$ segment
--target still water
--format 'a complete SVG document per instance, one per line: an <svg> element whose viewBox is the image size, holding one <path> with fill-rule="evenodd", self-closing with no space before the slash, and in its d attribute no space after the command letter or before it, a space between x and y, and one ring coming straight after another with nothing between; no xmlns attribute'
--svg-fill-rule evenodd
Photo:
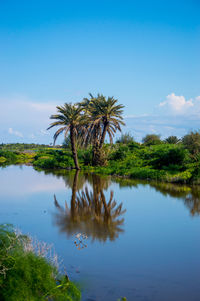
<svg viewBox="0 0 200 301"><path fill-rule="evenodd" d="M122 296L126 296L128 301L200 301L200 188L194 188L169 184L148 183L132 181L120 181L114 178L70 172L62 173L51 173L39 172L30 167L11 166L0 170L0 223L11 223L23 232L53 245L60 259L60 268L66 271L71 280L79 281L82 289L82 301L115 301Z"/></svg>

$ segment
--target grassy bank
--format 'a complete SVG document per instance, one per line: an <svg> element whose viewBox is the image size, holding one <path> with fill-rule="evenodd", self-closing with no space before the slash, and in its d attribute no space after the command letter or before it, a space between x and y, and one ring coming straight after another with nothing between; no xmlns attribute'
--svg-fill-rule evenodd
<svg viewBox="0 0 200 301"><path fill-rule="evenodd" d="M56 263L56 256L47 259L48 249L48 245L38 243L34 245L29 237L23 235L18 233L9 225L1 225L0 228L0 300L5 301L28 300L36 301L43 300L57 300L78 301L82 298L80 292L76 286L65 276L60 275Z"/></svg>
<svg viewBox="0 0 200 301"><path fill-rule="evenodd" d="M81 168L81 169L97 173L122 176L135 179L156 180L168 182L187 183L200 183L200 158L199 154L193 155L181 144L169 144L165 143L161 144L148 146L144 144L141 144L134 142L127 144L123 144L105 145L103 150L107 160L105 166L101 167L92 167L92 149L90 148L78 150L78 156ZM70 150L46 148L21 152L19 151L0 150L0 166L6 166L10 164L32 164L35 168L44 169L69 169L74 168L74 163Z"/></svg>

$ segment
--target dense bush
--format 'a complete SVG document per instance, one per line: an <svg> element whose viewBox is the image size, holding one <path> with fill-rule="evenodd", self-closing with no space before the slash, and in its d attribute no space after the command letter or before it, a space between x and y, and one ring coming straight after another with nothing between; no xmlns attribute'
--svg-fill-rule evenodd
<svg viewBox="0 0 200 301"><path fill-rule="evenodd" d="M35 301L44 300L61 301L59 300L80 301L80 293L76 286L65 277L59 275L57 267L43 256L45 254L40 252L36 253L29 237L16 233L11 226L5 225L1 225L0 228L0 300L5 301L30 300Z"/></svg>
<svg viewBox="0 0 200 301"><path fill-rule="evenodd" d="M92 163L92 149L90 148L86 148L88 149L82 149L78 150L78 155L80 163L84 165L91 165Z"/></svg>
<svg viewBox="0 0 200 301"><path fill-rule="evenodd" d="M41 152L38 152L35 157L35 161L33 163L34 166L39 168L50 169L59 168L63 168L65 169L70 168L74 166L74 163L70 151L57 150L53 150L49 149L50 150L45 150Z"/></svg>
<svg viewBox="0 0 200 301"><path fill-rule="evenodd" d="M162 142L160 139L160 135L153 134L149 134L145 136L142 140L143 143L147 146L161 144Z"/></svg>
<svg viewBox="0 0 200 301"><path fill-rule="evenodd" d="M21 153L18 151L14 151L0 150L0 165L18 164L22 164L31 162L32 161L34 157L34 153Z"/></svg>
<svg viewBox="0 0 200 301"><path fill-rule="evenodd" d="M144 158L145 160L149 160L150 165L157 169L162 169L160 168L174 166L173 170L175 166L179 169L183 169L185 164L189 158L188 155L188 151L185 149L181 147L168 144L170 145L161 145L153 146L147 150L144 154Z"/></svg>
<svg viewBox="0 0 200 301"><path fill-rule="evenodd" d="M172 144L176 144L180 142L180 140L181 139L177 138L177 136L171 136L167 137L164 141L165 143Z"/></svg>
<svg viewBox="0 0 200 301"><path fill-rule="evenodd" d="M17 153L15 152L10 151L6 151L0 150L0 158L2 157L6 159L6 161L8 164L11 163L15 163L17 159Z"/></svg>
<svg viewBox="0 0 200 301"><path fill-rule="evenodd" d="M110 160L121 160L125 158L126 157L129 150L128 146L126 145L121 145L116 149L118 150L113 151L110 156Z"/></svg>
<svg viewBox="0 0 200 301"><path fill-rule="evenodd" d="M200 151L200 133L199 131L193 132L191 131L190 133L186 135L182 138L182 142L186 149L187 148L189 150L192 155L197 155Z"/></svg>

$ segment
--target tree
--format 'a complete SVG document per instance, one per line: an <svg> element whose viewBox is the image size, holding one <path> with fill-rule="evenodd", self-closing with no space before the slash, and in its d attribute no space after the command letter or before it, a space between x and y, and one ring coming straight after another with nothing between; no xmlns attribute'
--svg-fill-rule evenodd
<svg viewBox="0 0 200 301"><path fill-rule="evenodd" d="M109 137L110 143L113 143L113 137L117 130L121 131L121 125L125 125L123 121L122 115L124 106L120 104L117 106L117 100L112 97L107 97L107 100L105 96L98 94L96 98L91 94L89 94L91 99L85 98L82 103L82 107L83 107L86 113L89 118L88 130L87 139L89 141L93 144L93 165L103 165L102 154L102 148L105 141L106 133Z"/></svg>
<svg viewBox="0 0 200 301"><path fill-rule="evenodd" d="M52 115L51 114L50 119L55 119L56 121L52 123L51 124L48 128L47 130L55 126L61 126L56 132L54 135L54 145L57 138L63 131L66 138L69 131L70 136L70 140L73 159L74 161L75 167L78 171L80 169L79 167L77 153L76 144L78 133L84 129L84 115L80 113L82 112L82 107L81 107L77 104L66 103L62 106L57 106L57 108L58 114Z"/></svg>
<svg viewBox="0 0 200 301"><path fill-rule="evenodd" d="M160 135L153 134L149 134L145 136L142 140L143 143L148 146L153 145L161 144L162 142L160 139Z"/></svg>
<svg viewBox="0 0 200 301"><path fill-rule="evenodd" d="M180 142L180 139L177 138L177 136L170 136L164 140L165 143L174 144L176 144Z"/></svg>
<svg viewBox="0 0 200 301"><path fill-rule="evenodd" d="M195 156L196 155L200 152L200 131L191 131L190 133L186 135L182 138L182 142L186 148L190 151L191 154Z"/></svg>

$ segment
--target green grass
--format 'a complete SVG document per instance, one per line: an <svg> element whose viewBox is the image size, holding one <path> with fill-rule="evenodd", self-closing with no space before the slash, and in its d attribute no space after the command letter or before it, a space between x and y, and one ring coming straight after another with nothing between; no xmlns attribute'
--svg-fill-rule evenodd
<svg viewBox="0 0 200 301"><path fill-rule="evenodd" d="M64 300L71 301L78 301L82 298L80 292L76 286L65 277L59 274L58 269L54 263L46 258L44 252L37 252L31 242L30 238L24 235L18 234L14 231L13 227L9 225L1 225L0 228L0 300L5 301L20 301L25 300L29 301L50 300L60 301Z"/></svg>

